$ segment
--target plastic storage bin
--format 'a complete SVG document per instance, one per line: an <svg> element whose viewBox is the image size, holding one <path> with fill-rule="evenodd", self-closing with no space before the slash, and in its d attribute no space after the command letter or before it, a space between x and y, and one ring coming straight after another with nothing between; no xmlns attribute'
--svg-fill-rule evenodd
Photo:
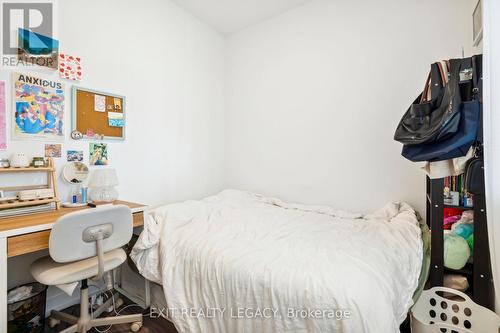
<svg viewBox="0 0 500 333"><path fill-rule="evenodd" d="M33 287L30 293L19 300L8 304L8 333L40 333L44 331L45 317L46 295L47 286L37 283L32 283L22 286L25 287Z"/></svg>
<svg viewBox="0 0 500 333"><path fill-rule="evenodd" d="M442 287L435 287L424 291L412 309L412 333L487 333L500 332L500 318L494 312L475 303L465 294L459 291L453 289ZM446 298L442 297L443 293L447 293L453 295L453 299Z"/></svg>

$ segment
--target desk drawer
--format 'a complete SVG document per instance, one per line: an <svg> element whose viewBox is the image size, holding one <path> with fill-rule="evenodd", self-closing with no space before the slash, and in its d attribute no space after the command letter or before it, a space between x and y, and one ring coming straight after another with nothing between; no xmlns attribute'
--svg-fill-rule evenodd
<svg viewBox="0 0 500 333"><path fill-rule="evenodd" d="M138 212L133 214L133 227L143 226L144 222L144 213L142 212Z"/></svg>
<svg viewBox="0 0 500 333"><path fill-rule="evenodd" d="M43 230L45 231L36 232L17 236L9 237L7 240L7 251L8 257L12 257L42 250L47 249L49 241L50 230ZM143 212L133 213L133 226L135 227L142 226L144 222L144 216Z"/></svg>
<svg viewBox="0 0 500 333"><path fill-rule="evenodd" d="M49 240L50 230L46 230L37 232L16 236L7 238L7 251L8 257L12 257L20 255L34 252L42 250L47 249Z"/></svg>

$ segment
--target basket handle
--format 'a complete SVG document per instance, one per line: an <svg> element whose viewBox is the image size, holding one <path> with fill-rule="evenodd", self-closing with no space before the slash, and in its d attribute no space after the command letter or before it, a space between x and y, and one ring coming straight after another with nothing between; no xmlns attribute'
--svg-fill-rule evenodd
<svg viewBox="0 0 500 333"><path fill-rule="evenodd" d="M455 289L437 286L427 290L427 291L436 294L438 297L445 298L437 294L439 292L444 292L452 294L459 296L465 300L467 302L475 303L468 295L462 292Z"/></svg>

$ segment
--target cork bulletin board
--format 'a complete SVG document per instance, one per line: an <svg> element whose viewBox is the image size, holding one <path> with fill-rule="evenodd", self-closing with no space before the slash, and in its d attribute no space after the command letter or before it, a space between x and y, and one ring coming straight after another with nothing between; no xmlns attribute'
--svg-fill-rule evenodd
<svg viewBox="0 0 500 333"><path fill-rule="evenodd" d="M77 131L81 133L85 139L104 139L125 140L125 97L123 96L73 86L72 93L72 131Z"/></svg>

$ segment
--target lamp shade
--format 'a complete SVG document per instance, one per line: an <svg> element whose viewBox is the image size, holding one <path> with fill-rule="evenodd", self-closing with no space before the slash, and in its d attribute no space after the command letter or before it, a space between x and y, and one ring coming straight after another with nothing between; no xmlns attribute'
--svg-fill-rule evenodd
<svg viewBox="0 0 500 333"><path fill-rule="evenodd" d="M91 188L100 187L111 187L119 185L117 174L115 169L109 168L101 169L93 170L90 179L88 186Z"/></svg>

